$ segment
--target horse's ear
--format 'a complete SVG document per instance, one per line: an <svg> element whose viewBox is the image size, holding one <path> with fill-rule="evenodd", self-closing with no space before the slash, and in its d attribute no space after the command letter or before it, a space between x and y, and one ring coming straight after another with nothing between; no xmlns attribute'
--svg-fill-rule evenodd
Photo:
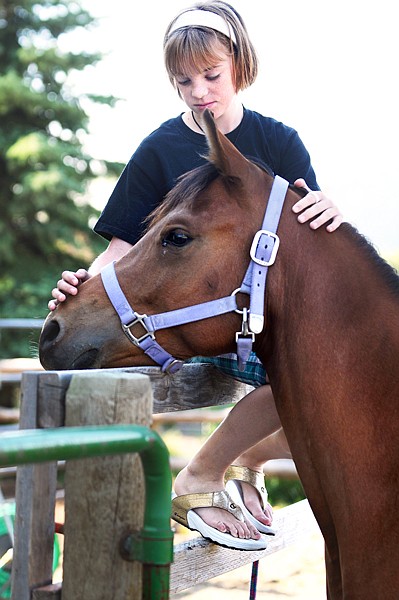
<svg viewBox="0 0 399 600"><path fill-rule="evenodd" d="M231 179L243 179L248 172L248 166L251 164L223 134L217 128L212 114L207 108L202 115L202 125L207 138L209 150L207 158L216 168L222 176Z"/></svg>

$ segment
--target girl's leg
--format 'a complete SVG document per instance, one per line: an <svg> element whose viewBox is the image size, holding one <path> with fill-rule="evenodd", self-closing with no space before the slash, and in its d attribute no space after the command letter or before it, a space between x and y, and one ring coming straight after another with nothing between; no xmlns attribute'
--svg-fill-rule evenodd
<svg viewBox="0 0 399 600"><path fill-rule="evenodd" d="M263 469L263 465L269 460L288 458L292 458L291 454L285 434L280 423L280 428L276 431L247 450L242 453L235 461L236 464L248 467L254 470L259 470Z"/></svg>
<svg viewBox="0 0 399 600"><path fill-rule="evenodd" d="M270 386L261 386L253 391L235 405L229 414L209 438L190 462L178 475L175 482L175 491L177 495L224 490L224 474L228 466L233 463L243 464L242 457L247 458L253 464L262 464L270 458L275 457L276 449L274 438L268 444L265 439L275 433L282 427L276 410ZM252 525L244 526L231 515L225 511L214 508L196 509L203 520L212 527L224 532L230 532L233 536L258 538L259 534ZM260 459L261 449L265 454L264 460ZM252 488L253 493L257 496L256 491ZM253 452L248 451L255 446ZM251 464L244 465L252 468Z"/></svg>

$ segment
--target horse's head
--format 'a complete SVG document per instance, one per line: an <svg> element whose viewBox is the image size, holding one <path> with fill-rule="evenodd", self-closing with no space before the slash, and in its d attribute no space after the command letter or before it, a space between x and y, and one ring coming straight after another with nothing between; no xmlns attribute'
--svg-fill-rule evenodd
<svg viewBox="0 0 399 600"><path fill-rule="evenodd" d="M240 286L249 260L249 250L254 233L259 229L273 178L262 169L245 158L217 129L209 112L203 120L209 147L209 162L183 176L161 205L151 216L146 234L115 266L117 277L126 297L137 313L151 315L227 296ZM101 277L97 274L81 286L78 295L61 304L46 320L40 339L40 357L45 369L101 368L153 364L151 360L123 334L119 319L104 289ZM240 329L241 317L236 312L158 331L157 342L176 358L185 359L197 355L214 355L234 350L235 332Z"/></svg>

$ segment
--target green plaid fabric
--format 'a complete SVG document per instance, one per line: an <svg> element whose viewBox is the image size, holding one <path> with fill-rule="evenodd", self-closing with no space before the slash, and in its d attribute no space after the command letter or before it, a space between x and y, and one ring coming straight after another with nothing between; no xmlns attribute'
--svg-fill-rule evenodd
<svg viewBox="0 0 399 600"><path fill-rule="evenodd" d="M214 357L195 357L189 360L190 363L211 363L218 369L225 374L232 377L240 382L248 384L254 387L258 387L269 383L265 369L255 353L251 352L244 371L239 371L238 366L237 355L234 353L222 355Z"/></svg>

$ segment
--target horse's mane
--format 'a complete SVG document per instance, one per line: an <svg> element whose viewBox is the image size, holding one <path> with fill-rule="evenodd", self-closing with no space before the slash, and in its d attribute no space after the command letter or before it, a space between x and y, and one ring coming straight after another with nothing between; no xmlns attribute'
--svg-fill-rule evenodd
<svg viewBox="0 0 399 600"><path fill-rule="evenodd" d="M199 194L209 186L220 174L216 167L210 162L208 162L180 176L177 180L176 185L168 192L163 200L148 216L145 221L147 231L167 214L177 206L187 202L190 209L198 200ZM246 157L252 162L272 176L275 176L270 167L257 158L251 157ZM222 176L223 183L230 188L240 185L240 179L232 176L228 177Z"/></svg>
<svg viewBox="0 0 399 600"><path fill-rule="evenodd" d="M360 234L355 227L348 223L342 223L339 229L343 231L353 240L353 242L364 254L366 259L370 264L370 269L374 265L376 269L381 275L389 290L391 290L399 299L399 276L397 271L384 259L381 256L373 245L364 235Z"/></svg>

